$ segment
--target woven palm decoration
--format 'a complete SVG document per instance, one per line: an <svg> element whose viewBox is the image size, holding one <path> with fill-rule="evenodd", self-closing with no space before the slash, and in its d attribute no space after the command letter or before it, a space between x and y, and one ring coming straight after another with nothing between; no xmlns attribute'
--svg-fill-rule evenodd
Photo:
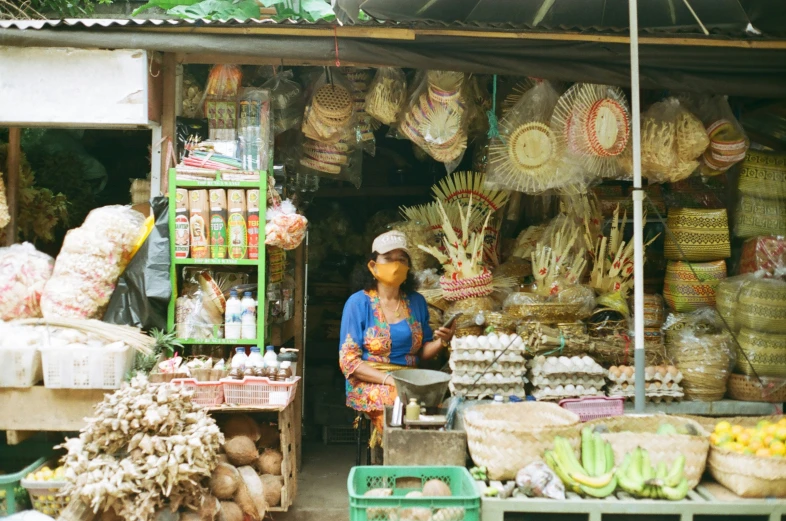
<svg viewBox="0 0 786 521"><path fill-rule="evenodd" d="M432 189L434 197L442 202L446 206L458 201L466 207L472 200L475 207L474 211L485 217L486 213L495 212L502 208L508 201L509 195L507 191L486 188L485 175L480 172L461 171L452 173L444 178L436 185Z"/></svg>
<svg viewBox="0 0 786 521"><path fill-rule="evenodd" d="M499 124L500 137L492 140L489 147L488 181L494 186L522 192L535 194L567 183L571 180L567 169L558 169L561 152L560 145L550 126L551 117L559 96L549 83L544 81L539 83L526 92L515 106L510 109Z"/></svg>
<svg viewBox="0 0 786 521"><path fill-rule="evenodd" d="M380 67L377 72L368 90L365 101L366 112L380 122L387 125L393 125L397 120L399 115L404 108L406 101L407 90L406 77L401 69L389 67Z"/></svg>
<svg viewBox="0 0 786 521"><path fill-rule="evenodd" d="M568 217L559 217L553 220L551 234L548 229L545 235L537 244L531 253L532 272L536 283L535 293L546 297L557 294L566 287L575 285L580 282L586 266L583 252L576 254L576 246L582 233L581 228Z"/></svg>
<svg viewBox="0 0 786 521"><path fill-rule="evenodd" d="M342 67L340 72L344 73L354 88L353 95L354 107L357 117L357 126L358 136L360 141L368 142L374 140L374 136L373 132L380 127L380 123L373 118L366 109L366 102L368 95L368 89L374 77L374 73L371 69L350 67Z"/></svg>
<svg viewBox="0 0 786 521"><path fill-rule="evenodd" d="M506 113L520 101L523 95L538 83L536 79L527 77L517 82L512 88L510 93L505 98L502 103L503 116Z"/></svg>
<svg viewBox="0 0 786 521"><path fill-rule="evenodd" d="M454 301L488 296L497 289L513 286L515 280L504 278L495 280L484 263L484 234L491 215L487 213L483 224L478 232L470 232L470 224L473 220L473 204L471 196L468 204L464 206L458 202L453 203L461 217L461 232L455 233L442 201L437 201L442 220L443 241L445 253L436 247L418 244L418 248L434 256L442 265L445 271L440 280L440 289L431 291L439 291L445 300ZM424 294L427 299L434 295Z"/></svg>
<svg viewBox="0 0 786 521"><path fill-rule="evenodd" d="M303 133L310 139L327 143L336 143L350 135L354 123L355 109L354 88L351 83L338 72L334 71L331 75L331 82L327 82L327 75L323 74L316 82L313 95L305 112L302 128Z"/></svg>
<svg viewBox="0 0 786 521"><path fill-rule="evenodd" d="M569 88L559 99L553 113L551 126L560 147L564 147L573 158L593 175L603 177L617 177L620 173L617 158L627 149L630 136L630 113L624 93L617 87L593 84L578 83Z"/></svg>

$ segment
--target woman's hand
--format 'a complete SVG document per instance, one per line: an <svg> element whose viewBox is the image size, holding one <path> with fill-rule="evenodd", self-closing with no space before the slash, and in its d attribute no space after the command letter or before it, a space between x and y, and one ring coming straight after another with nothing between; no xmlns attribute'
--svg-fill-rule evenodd
<svg viewBox="0 0 786 521"><path fill-rule="evenodd" d="M449 344L455 333L456 327L455 320L450 328L441 327L434 333L434 337L442 342L443 346L445 346Z"/></svg>

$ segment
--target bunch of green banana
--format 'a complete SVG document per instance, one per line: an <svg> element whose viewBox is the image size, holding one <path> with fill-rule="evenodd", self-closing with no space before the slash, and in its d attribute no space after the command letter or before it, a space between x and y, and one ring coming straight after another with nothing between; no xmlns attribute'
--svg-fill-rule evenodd
<svg viewBox="0 0 786 521"><path fill-rule="evenodd" d="M652 466L648 452L640 447L632 452L626 455L622 463L617 470L616 474L618 483L621 489L633 496L654 499L665 499L677 501L685 498L689 490L688 481L684 475L685 457L680 454L669 469L664 462L660 462L656 468Z"/></svg>
<svg viewBox="0 0 786 521"><path fill-rule="evenodd" d="M555 447L553 451L546 451L544 458L546 462L562 481L568 490L584 495L601 498L611 495L617 489L617 480L614 470L614 456L611 446L589 428L585 428L582 432L582 462L577 459L569 442L558 435L555 439Z"/></svg>

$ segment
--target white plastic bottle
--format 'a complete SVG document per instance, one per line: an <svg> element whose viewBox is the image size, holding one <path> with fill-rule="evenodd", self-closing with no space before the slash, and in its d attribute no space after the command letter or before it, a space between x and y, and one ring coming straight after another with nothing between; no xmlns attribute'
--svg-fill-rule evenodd
<svg viewBox="0 0 786 521"><path fill-rule="evenodd" d="M260 369L264 367L264 360L259 347L253 346L255 347L251 347L251 353L248 358L248 366L255 368L260 368Z"/></svg>
<svg viewBox="0 0 786 521"><path fill-rule="evenodd" d="M277 368L278 366L277 360L277 356L275 352L274 346L270 345L266 347L266 351L264 357L265 367L272 367Z"/></svg>
<svg viewBox="0 0 786 521"><path fill-rule="evenodd" d="M230 292L230 297L226 300L225 323L225 339L240 339L242 330L241 317L242 307L241 302L238 298L237 291L233 289Z"/></svg>
<svg viewBox="0 0 786 521"><path fill-rule="evenodd" d="M256 302L252 297L251 292L245 292L241 304L242 313L241 314L241 333L243 339L255 339L257 334L256 313Z"/></svg>
<svg viewBox="0 0 786 521"><path fill-rule="evenodd" d="M243 370L249 365L248 360L249 357L245 354L245 347L236 347L235 354L232 358L231 363L231 369L238 369Z"/></svg>

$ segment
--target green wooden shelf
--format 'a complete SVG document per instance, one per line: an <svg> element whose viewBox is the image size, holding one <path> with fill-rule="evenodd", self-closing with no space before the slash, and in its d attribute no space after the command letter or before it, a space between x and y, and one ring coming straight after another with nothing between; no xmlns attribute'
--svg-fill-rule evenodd
<svg viewBox="0 0 786 521"><path fill-rule="evenodd" d="M175 237L175 215L177 188L205 189L210 188L233 189L258 189L260 193L260 228L259 259L211 259L175 258L175 240L170 241L170 275L173 298L170 299L167 324L170 331L175 329L176 299L180 296L178 266L232 266L253 268L256 272L258 284L257 301L258 301L256 339L197 339L189 338L177 340L184 345L255 345L263 348L265 344L266 328L265 284L266 280L266 249L264 243L264 218L266 210L267 176L266 171L260 171L260 181L231 181L223 180L219 171L216 180L178 180L175 168L169 170L169 225L170 237Z"/></svg>
<svg viewBox="0 0 786 521"><path fill-rule="evenodd" d="M192 338L188 339L177 339L178 342L184 345L255 345L260 343L257 339L195 339Z"/></svg>
<svg viewBox="0 0 786 521"><path fill-rule="evenodd" d="M257 260L243 259L205 259L179 258L174 260L175 265L212 265L235 266L257 266L260 262Z"/></svg>

